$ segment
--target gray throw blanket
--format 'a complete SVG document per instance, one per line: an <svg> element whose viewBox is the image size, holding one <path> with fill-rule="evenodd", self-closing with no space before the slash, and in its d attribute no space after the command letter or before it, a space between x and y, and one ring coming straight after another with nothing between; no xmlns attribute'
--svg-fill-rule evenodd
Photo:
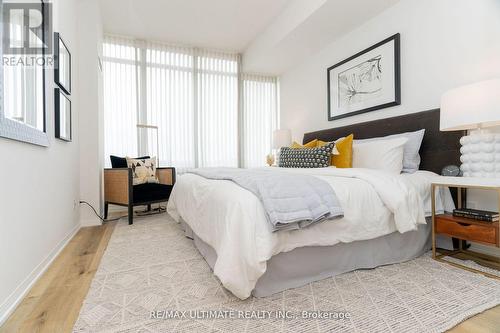
<svg viewBox="0 0 500 333"><path fill-rule="evenodd" d="M192 169L186 172L198 175L207 179L232 181L256 195L262 203L273 231L301 229L328 219L343 217L343 210L333 189L327 182L310 175L290 174L278 170L258 169L214 168L204 168L200 169Z"/></svg>

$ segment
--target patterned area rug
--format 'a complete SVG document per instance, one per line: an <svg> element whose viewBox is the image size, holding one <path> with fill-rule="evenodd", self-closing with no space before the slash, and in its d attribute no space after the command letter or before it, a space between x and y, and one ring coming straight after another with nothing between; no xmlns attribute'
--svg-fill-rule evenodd
<svg viewBox="0 0 500 333"><path fill-rule="evenodd" d="M371 270L359 270L290 290L265 298L251 298L241 301L224 289L189 239L185 238L180 226L163 214L158 216L137 219L133 226L128 226L125 221L118 223L99 267L74 328L75 332L303 332L442 332L468 318L500 303L500 281L462 270L433 260L427 255L405 263L386 266Z"/></svg>

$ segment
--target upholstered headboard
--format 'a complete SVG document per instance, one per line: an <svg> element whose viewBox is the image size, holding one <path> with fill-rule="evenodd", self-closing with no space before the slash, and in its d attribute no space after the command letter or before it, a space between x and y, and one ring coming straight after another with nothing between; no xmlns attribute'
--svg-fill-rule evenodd
<svg viewBox="0 0 500 333"><path fill-rule="evenodd" d="M440 113L439 109L432 110L395 117L377 120L314 132L306 133L303 140L304 143L308 142L317 138L324 141L331 141L350 134L354 132L355 139L364 139L426 129L420 152L421 160L420 169L431 171L440 174L443 167L451 164L460 165L460 138L466 134L462 131L444 132L439 131Z"/></svg>

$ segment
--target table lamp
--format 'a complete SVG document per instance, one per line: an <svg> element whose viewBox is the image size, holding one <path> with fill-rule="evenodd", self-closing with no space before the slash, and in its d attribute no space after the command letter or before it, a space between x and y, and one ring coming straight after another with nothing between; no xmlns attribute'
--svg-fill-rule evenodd
<svg viewBox="0 0 500 333"><path fill-rule="evenodd" d="M485 128L500 126L500 79L493 79L460 87L449 91L444 94L441 101L440 126L441 131L469 130L469 135L462 137L460 141L462 146L461 151L461 169L464 176L493 178L500 177L500 134L495 134Z"/></svg>

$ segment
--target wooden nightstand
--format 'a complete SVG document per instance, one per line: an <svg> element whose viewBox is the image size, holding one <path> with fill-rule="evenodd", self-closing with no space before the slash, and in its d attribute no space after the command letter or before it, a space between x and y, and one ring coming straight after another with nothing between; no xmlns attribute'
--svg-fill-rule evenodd
<svg viewBox="0 0 500 333"><path fill-rule="evenodd" d="M474 260L479 264L492 268L500 269L500 258L467 250L462 248L462 242L460 241L459 249L455 251L442 251L445 253L436 253L436 235L438 234L479 243L500 248L500 222L485 222L467 218L456 217L449 213L436 215L436 191L438 187L446 187L457 188L458 196L458 208L461 208L461 197L462 189L476 189L492 191L496 191L498 195L499 208L500 210L500 179L477 178L465 177L437 177L431 182L432 210L432 254L433 258L467 270L483 274L495 278L500 279L498 276L490 274L452 262L445 260L444 257L463 257Z"/></svg>

